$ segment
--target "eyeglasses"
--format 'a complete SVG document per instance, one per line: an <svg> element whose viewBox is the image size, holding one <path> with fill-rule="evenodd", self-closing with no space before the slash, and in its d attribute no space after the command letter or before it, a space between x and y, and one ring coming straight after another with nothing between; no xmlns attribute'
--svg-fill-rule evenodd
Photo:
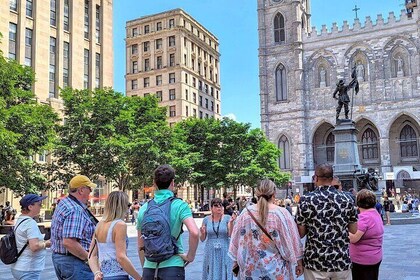
<svg viewBox="0 0 420 280"><path fill-rule="evenodd" d="M220 204L214 204L213 207L216 207L219 208L223 206Z"/></svg>
<svg viewBox="0 0 420 280"><path fill-rule="evenodd" d="M88 186L83 187L89 190L89 192L92 192L92 188Z"/></svg>

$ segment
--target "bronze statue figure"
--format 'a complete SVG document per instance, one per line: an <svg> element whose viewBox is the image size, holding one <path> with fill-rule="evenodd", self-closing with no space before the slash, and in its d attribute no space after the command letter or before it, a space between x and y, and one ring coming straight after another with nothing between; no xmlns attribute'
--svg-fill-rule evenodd
<svg viewBox="0 0 420 280"><path fill-rule="evenodd" d="M333 98L338 100L338 105L336 109L336 118L337 122L339 121L339 117L342 107L344 106L345 119L349 119L348 115L349 111L349 107L350 99L348 94L348 90L354 87L355 87L355 93L357 94L359 90L359 86L356 73L356 67L353 67L351 76L352 78L351 82L347 85L345 85L344 80L340 79L337 83L337 86L333 94ZM336 96L338 92L338 99Z"/></svg>

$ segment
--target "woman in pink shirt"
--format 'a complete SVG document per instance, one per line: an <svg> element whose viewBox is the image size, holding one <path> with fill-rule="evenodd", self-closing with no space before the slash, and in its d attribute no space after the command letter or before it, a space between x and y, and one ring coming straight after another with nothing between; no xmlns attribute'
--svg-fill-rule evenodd
<svg viewBox="0 0 420 280"><path fill-rule="evenodd" d="M353 279L362 280L377 280L379 273L379 267L382 260L382 249L384 229L381 217L375 208L376 200L375 194L371 191L364 189L357 194L356 202L360 213L358 216L358 229L355 234L349 233L350 241L350 255L352 262L352 275Z"/></svg>

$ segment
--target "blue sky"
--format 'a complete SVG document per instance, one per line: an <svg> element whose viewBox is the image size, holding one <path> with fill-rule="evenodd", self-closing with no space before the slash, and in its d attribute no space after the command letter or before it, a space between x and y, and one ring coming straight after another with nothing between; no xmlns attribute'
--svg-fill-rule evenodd
<svg viewBox="0 0 420 280"><path fill-rule="evenodd" d="M114 5L114 88L120 92L125 92L125 83L124 79L125 69L125 31L126 21L176 8L181 8L196 19L219 39L221 56L220 63L221 94L222 102L222 115L234 115L237 121L251 123L253 127L260 127L260 113L258 59L257 6L257 0L115 0ZM382 13L386 21L389 11L395 11L395 15L399 17L404 0L311 0L311 25L320 29L322 24L326 24L329 30L333 22L337 22L339 29L342 24L343 20L347 20L351 26L355 17L353 9L356 4L359 8L358 16L363 25L366 16L371 16L372 20L376 22L376 15Z"/></svg>

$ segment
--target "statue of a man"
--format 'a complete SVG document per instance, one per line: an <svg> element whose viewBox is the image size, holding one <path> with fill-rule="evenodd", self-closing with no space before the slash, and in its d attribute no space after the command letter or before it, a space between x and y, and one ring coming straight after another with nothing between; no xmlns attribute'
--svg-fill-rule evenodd
<svg viewBox="0 0 420 280"><path fill-rule="evenodd" d="M402 58L403 57L399 56L396 58L397 74L402 75L404 75L403 64L404 63Z"/></svg>
<svg viewBox="0 0 420 280"><path fill-rule="evenodd" d="M356 87L355 91L357 95L358 91L358 82L356 74L356 69L357 68L353 67L352 75L352 81L347 85L345 85L344 80L339 80L339 81L335 90L333 94L333 98L338 100L338 105L336 109L336 120L339 121L339 117L342 107L344 106L345 119L349 119L348 115L349 111L349 107L350 99L348 95L348 90L354 87ZM338 92L338 99L336 96Z"/></svg>
<svg viewBox="0 0 420 280"><path fill-rule="evenodd" d="M320 69L319 75L320 73L320 87L325 87L326 85L326 72L324 68L322 66Z"/></svg>
<svg viewBox="0 0 420 280"><path fill-rule="evenodd" d="M362 63L359 61L356 67L357 77L358 80L360 81L364 81L364 67L363 63Z"/></svg>

